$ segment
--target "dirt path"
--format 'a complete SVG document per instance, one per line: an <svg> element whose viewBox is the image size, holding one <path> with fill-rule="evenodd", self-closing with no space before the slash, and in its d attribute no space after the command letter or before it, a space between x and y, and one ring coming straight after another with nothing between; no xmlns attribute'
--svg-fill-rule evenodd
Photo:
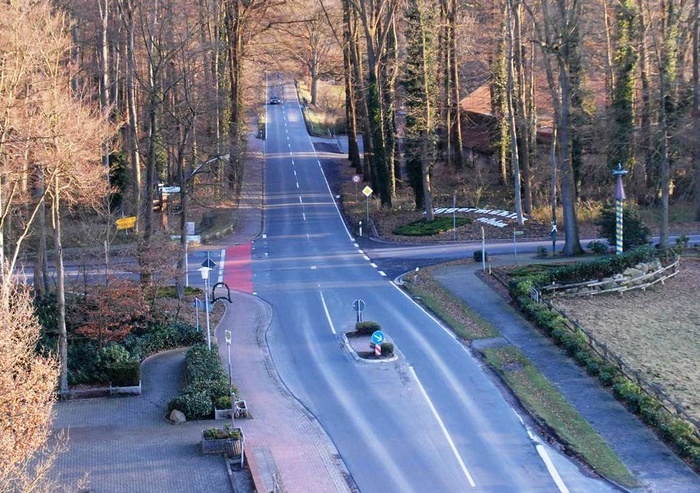
<svg viewBox="0 0 700 493"><path fill-rule="evenodd" d="M673 399L684 406L689 414L700 421L700 260L683 258L680 273L663 285L645 291L637 290L620 295L614 294L595 297L559 299L556 304L615 352L631 367L639 371L649 381L659 385Z"/></svg>

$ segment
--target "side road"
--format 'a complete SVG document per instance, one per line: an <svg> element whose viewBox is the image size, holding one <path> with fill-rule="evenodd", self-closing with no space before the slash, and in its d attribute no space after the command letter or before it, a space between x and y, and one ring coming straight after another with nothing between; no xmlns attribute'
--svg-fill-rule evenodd
<svg viewBox="0 0 700 493"><path fill-rule="evenodd" d="M539 370L598 432L644 486L641 491L662 492L700 492L700 478L684 463L673 454L643 423L630 413L581 368L538 331L503 299L474 274L481 266L476 264L438 268L435 272L435 278L457 297L465 302L479 315L494 326L501 333L501 340L475 341L474 346L484 345L511 344L519 348ZM491 263L496 266L499 261L496 256Z"/></svg>

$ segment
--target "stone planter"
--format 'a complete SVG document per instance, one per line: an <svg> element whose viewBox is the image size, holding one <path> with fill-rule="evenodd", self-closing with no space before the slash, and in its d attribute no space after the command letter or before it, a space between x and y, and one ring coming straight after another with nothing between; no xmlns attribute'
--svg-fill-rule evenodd
<svg viewBox="0 0 700 493"><path fill-rule="evenodd" d="M200 444L202 453L207 454L215 454L226 453L232 457L240 457L242 453L243 434L241 428L232 428L232 432L237 432L237 438L206 438L206 430L202 432L202 438ZM218 429L223 432L223 429Z"/></svg>
<svg viewBox="0 0 700 493"><path fill-rule="evenodd" d="M245 400L239 400L235 401L235 417L238 418L248 418L250 417L247 405Z"/></svg>
<svg viewBox="0 0 700 493"><path fill-rule="evenodd" d="M230 408L226 409L216 409L215 407L215 420L218 420L231 419L231 410Z"/></svg>

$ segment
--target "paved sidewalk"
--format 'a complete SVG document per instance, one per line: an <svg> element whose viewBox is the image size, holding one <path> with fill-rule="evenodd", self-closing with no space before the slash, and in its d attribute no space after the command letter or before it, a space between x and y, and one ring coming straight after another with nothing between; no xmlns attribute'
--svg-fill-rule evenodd
<svg viewBox="0 0 700 493"><path fill-rule="evenodd" d="M54 431L66 433L69 439L67 451L59 455L54 470L54 477L69 491L88 491L92 493L226 493L231 491L223 456L201 454L198 444L203 430L212 425L210 421L196 421L174 426L165 419L168 401L179 392L184 361L184 349L161 353L146 360L142 365L142 396L73 400L56 403L56 417L53 427ZM80 482L82 489L75 488Z"/></svg>
<svg viewBox="0 0 700 493"><path fill-rule="evenodd" d="M288 493L300 492L311 493L351 492L346 480L349 476L334 446L319 423L290 393L279 379L266 343L266 332L272 316L272 307L257 297L241 293L234 293L232 307L227 311L216 332L222 360L227 362L227 348L223 334L227 329L232 331L232 369L233 380L252 415L252 419L237 419L234 423L242 428L246 441L246 455L259 491L272 491L273 480L277 479Z"/></svg>
<svg viewBox="0 0 700 493"><path fill-rule="evenodd" d="M481 266L476 264L445 267L436 270L435 277L456 296L464 301L482 317L493 325L501 334L504 341L518 347L542 373L601 435L643 485L642 491L657 492L700 492L700 478L668 449L642 422L630 413L591 377L537 330L505 301L474 274ZM492 341L474 341L475 346L496 342ZM497 256L491 263L497 266Z"/></svg>

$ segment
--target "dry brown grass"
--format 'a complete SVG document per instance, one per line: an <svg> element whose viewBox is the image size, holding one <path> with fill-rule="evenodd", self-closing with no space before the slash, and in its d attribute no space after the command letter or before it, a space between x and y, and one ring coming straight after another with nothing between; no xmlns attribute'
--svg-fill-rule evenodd
<svg viewBox="0 0 700 493"><path fill-rule="evenodd" d="M650 382L661 387L672 399L683 405L690 415L700 421L700 317L700 259L683 258L679 275L667 281L665 285L652 288L645 291L637 290L625 293L583 298L558 298L556 304L617 354L632 368L638 371Z"/></svg>

